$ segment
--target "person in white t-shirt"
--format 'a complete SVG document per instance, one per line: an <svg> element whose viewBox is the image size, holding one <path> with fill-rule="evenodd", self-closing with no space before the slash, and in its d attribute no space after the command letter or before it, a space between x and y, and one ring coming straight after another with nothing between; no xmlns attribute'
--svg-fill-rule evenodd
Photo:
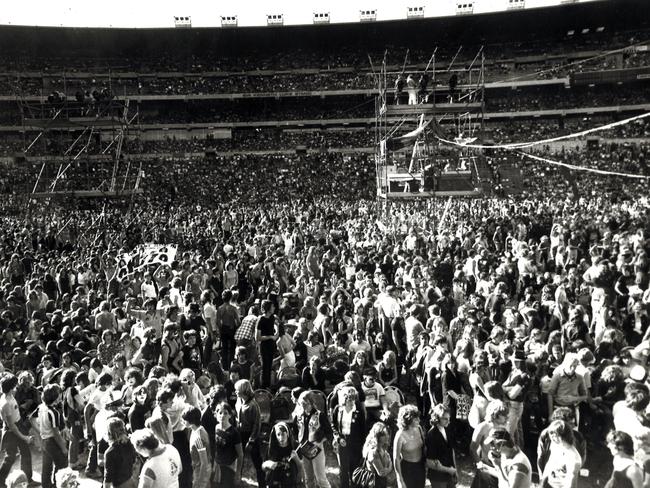
<svg viewBox="0 0 650 488"><path fill-rule="evenodd" d="M134 446L137 453L147 459L142 467L140 475L139 488L179 488L179 476L182 471L182 466L180 456L177 450L172 445L160 443L154 434L150 429L142 429L134 432L131 436L131 441Z"/></svg>
<svg viewBox="0 0 650 488"><path fill-rule="evenodd" d="M576 488L578 483L579 475L582 464L582 457L574 446L574 439L572 427L567 423L560 420L556 420L551 423L548 429L551 441L549 458L543 472L540 477L540 485L553 488Z"/></svg>
<svg viewBox="0 0 650 488"><path fill-rule="evenodd" d="M151 273L147 272L144 275L144 281L141 285L141 289L142 299L144 303L148 299L157 299L158 295L155 284L152 279Z"/></svg>
<svg viewBox="0 0 650 488"><path fill-rule="evenodd" d="M370 423L380 420L385 403L385 390L383 386L376 381L377 375L377 371L373 368L368 368L363 373L363 381L361 386L365 396L364 405L366 412L367 418Z"/></svg>

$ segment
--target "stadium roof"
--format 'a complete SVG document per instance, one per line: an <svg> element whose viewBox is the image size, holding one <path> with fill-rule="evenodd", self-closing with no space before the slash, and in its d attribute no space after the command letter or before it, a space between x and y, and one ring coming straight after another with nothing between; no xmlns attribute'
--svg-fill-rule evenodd
<svg viewBox="0 0 650 488"><path fill-rule="evenodd" d="M606 2L615 3L619 0L378 0L301 0L240 0L236 2L207 2L203 0L157 0L153 2L141 0L114 0L104 4L82 0L54 1L50 0L23 0L15 2L4 2L0 14L0 25L12 25L82 27L159 28L180 27L235 27L278 25L307 25L317 23L342 23L368 21L382 21L478 14L510 10L531 9L572 3Z"/></svg>

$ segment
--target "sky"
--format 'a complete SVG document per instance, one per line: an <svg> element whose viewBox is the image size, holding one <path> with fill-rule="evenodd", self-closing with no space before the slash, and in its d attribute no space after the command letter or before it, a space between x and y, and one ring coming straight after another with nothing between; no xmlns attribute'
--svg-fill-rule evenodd
<svg viewBox="0 0 650 488"><path fill-rule="evenodd" d="M237 16L238 26L266 25L268 14L282 14L284 25L312 24L314 13L329 13L331 23L342 22L359 22L360 10L376 10L376 21L402 19L407 18L407 7L424 7L424 17L456 15L457 3L471 6L474 14L479 13L506 10L512 1L518 2L518 8L534 8L570 2L584 2L597 0L380 0L240 0L236 2L222 0L112 0L108 2L97 2L90 0L4 0L0 14L0 24L85 27L174 27L174 17L190 17L192 27L210 27L221 26L221 16Z"/></svg>

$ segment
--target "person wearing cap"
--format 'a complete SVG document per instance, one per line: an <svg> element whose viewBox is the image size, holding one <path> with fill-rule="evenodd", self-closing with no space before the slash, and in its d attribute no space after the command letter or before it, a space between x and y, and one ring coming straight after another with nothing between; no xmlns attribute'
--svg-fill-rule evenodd
<svg viewBox="0 0 650 488"><path fill-rule="evenodd" d="M103 466L104 462L104 454L108 446L108 432L107 428L109 419L118 416L118 412L123 403L123 398L120 391L114 390L106 394L103 408L99 409L94 418L92 424L92 432L94 435L94 442L92 442L86 466L86 475L92 478L101 477L101 473L98 469L98 466Z"/></svg>
<svg viewBox="0 0 650 488"><path fill-rule="evenodd" d="M488 472L493 476L497 478L500 488L530 488L532 485L532 467L528 458L513 440L507 431L498 430L491 433L486 442L494 448L489 454L494 466L490 466L480 463L478 467Z"/></svg>

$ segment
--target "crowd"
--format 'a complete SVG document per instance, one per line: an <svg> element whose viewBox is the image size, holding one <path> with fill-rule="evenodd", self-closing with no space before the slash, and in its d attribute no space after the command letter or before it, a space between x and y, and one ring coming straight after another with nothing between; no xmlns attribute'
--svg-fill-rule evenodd
<svg viewBox="0 0 650 488"><path fill-rule="evenodd" d="M144 194L121 201L32 201L11 216L8 202L30 192L40 171L44 181L59 173L58 191L106 187L114 175L112 162L81 159L60 174L59 165L28 161L2 162L0 181L0 488L76 488L81 477L99 480L105 488L228 488L246 483L269 488L409 488L470 486L477 488L572 488L579 486L650 488L650 261L650 208L646 181L567 170L508 151L485 151L486 163L495 180L494 195L477 198L384 203L373 199L376 172L374 154L293 154L179 155L196 152L372 146L374 131L234 130L232 139L126 141L118 186L131 189L138 179ZM243 117L275 121L295 114L348 115L374 108L324 101L309 105L298 99L223 107L165 106L142 112L142 119L190 122ZM548 159L604 170L648 176L647 145L581 141L531 150ZM522 142L572 132L594 125L592 119L490 124L486 137L498 142ZM237 61L239 69L350 65L361 62L352 47L322 58L317 52ZM176 94L222 89L203 79L175 79L173 86L159 79L127 88ZM519 168L523 176L521 196L501 195L499 179L505 167ZM305 76L246 77L250 90L266 90L266 81L295 88ZM647 125L642 121L597 134L607 138L647 137ZM540 108L565 103L583 105L589 96L567 94L540 94ZM195 71L229 67L234 58L188 59L184 65ZM506 47L504 53L542 52L536 43ZM510 95L494 102L501 108L518 107L519 99ZM339 74L314 76L319 83L338 83ZM153 58L148 66L161 70L175 63ZM633 102L644 95L622 91L615 96ZM411 61L426 62L430 53L413 51ZM6 155L22 141L2 140ZM159 153L156 159L138 159L138 153ZM43 152L61 152L43 142ZM503 75L514 63L502 62ZM575 41L589 48L589 37Z"/></svg>
<svg viewBox="0 0 650 488"><path fill-rule="evenodd" d="M454 486L462 480L461 468L473 459L472 486L529 487L535 473L543 486L575 488L591 455L603 462L605 445L614 457L610 486L646 486L649 393L646 362L650 352L648 270L649 202L637 191L585 193L571 201L568 190L542 171L525 197L378 205L360 188L372 188L372 165L350 182L356 163L341 156L310 159L242 157L213 164L176 162L174 172L164 171L165 160L145 171L154 175L145 197L126 217L120 208L58 211L47 206L23 219L3 217L0 308L2 321L0 418L3 424L0 481L11 487L34 483L35 468L45 488L61 485L83 468L83 475L116 486L233 486L246 474L262 487L331 486L326 470L335 455L340 486L396 486L402 488ZM605 148L583 157L622 170L637 169L643 148ZM138 244L174 245L175 252L151 263ZM41 450L42 466L32 465L34 446ZM284 181L277 165L293 166ZM600 177L581 177L586 188Z"/></svg>

